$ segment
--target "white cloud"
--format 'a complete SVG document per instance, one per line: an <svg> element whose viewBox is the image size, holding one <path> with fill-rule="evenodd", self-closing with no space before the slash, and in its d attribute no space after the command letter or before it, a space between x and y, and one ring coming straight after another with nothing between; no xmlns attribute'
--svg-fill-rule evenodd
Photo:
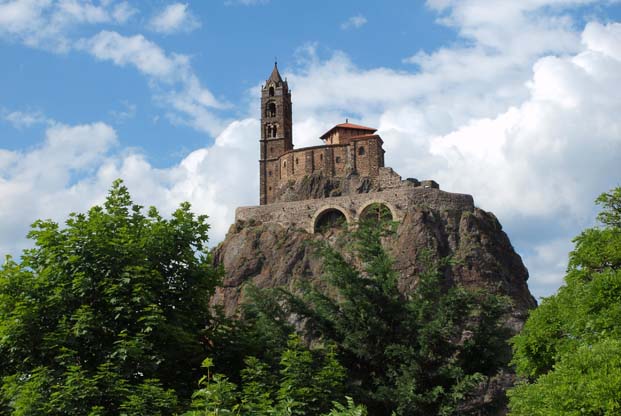
<svg viewBox="0 0 621 416"><path fill-rule="evenodd" d="M169 34L179 32L189 32L201 27L200 21L189 11L188 4L178 3L174 3L167 6L152 18L149 23L150 28L155 31L160 33Z"/></svg>
<svg viewBox="0 0 621 416"><path fill-rule="evenodd" d="M405 72L384 68L365 70L356 67L344 53L338 52L326 61L319 60L311 49L299 67L286 75L295 93L295 142L299 145L317 144L317 133L349 116L364 124L376 126L384 139L387 163L405 176L437 179L445 190L473 194L478 205L497 214L524 255L531 272L530 284L536 294L547 294L560 283L568 253L562 249L547 251L555 258L542 260L542 248L559 241L567 242L583 228L592 224L594 215L593 198L618 184L621 155L621 96L615 93L621 83L621 24L590 23L580 33L566 16L548 15L558 9L539 10L540 2L527 2L526 6L509 12L492 10L487 14L472 13L483 3L476 2L476 8L468 8L460 3L446 13L472 41L472 45L441 49L430 54L419 53L407 60L417 65L418 72ZM495 48L493 36L476 28L485 25L504 36L514 35L536 45L522 45L518 42L508 42L506 48ZM498 13L507 13L496 22L476 21L482 17L494 21ZM527 237L521 233L524 229L531 231Z"/></svg>
<svg viewBox="0 0 621 416"><path fill-rule="evenodd" d="M0 255L11 253L15 255L29 243L25 240L27 225L40 218L50 218L62 222L70 212L83 212L95 204L102 202L113 180L122 177L137 203L156 206L165 214L170 214L183 201L191 201L194 212L208 214L210 218L212 244L220 241L233 221L235 206L252 204L258 191L258 182L247 180L257 175L255 163L259 142L255 140L259 125L254 119L232 122L216 139L211 147L196 150L171 167L160 169L153 167L143 155L133 150L118 149L117 132L110 126L102 122L72 126L58 124L48 128L42 145L29 151L19 152L0 149L0 219Z"/></svg>
<svg viewBox="0 0 621 416"><path fill-rule="evenodd" d="M367 19L361 14L360 14L353 16L349 17L346 21L341 24L341 28L342 30L346 30L354 28L356 29L361 27L365 25L367 23Z"/></svg>
<svg viewBox="0 0 621 416"><path fill-rule="evenodd" d="M48 119L44 114L39 111L28 111L24 112L20 111L14 111L10 112L5 109L0 109L0 119L4 120L8 122L14 127L20 129L33 126L38 124L51 123L52 121Z"/></svg>
<svg viewBox="0 0 621 416"><path fill-rule="evenodd" d="M71 35L71 29L77 25L86 24L94 25L104 23L123 24L138 11L125 1L103 0L96 4L90 0L0 0L0 36L19 41L28 46L46 49L56 52L67 52L73 49L85 51L101 61L110 61L119 66L132 66L147 77L154 92L154 100L166 108L168 119L177 124L187 125L202 132L217 135L227 123L213 112L218 109L227 108L229 104L215 98L211 92L203 86L193 70L188 56L164 51L160 46L141 35L124 36L115 31L102 30L93 36L76 40ZM178 28L190 29L199 23L184 4L174 3L166 8L152 20L154 29L171 32Z"/></svg>
<svg viewBox="0 0 621 416"><path fill-rule="evenodd" d="M99 60L109 60L120 66L131 65L146 75L171 83L177 77L182 76L178 71L186 72L188 68L188 62L186 57L181 55L173 55L169 56L156 44L146 39L143 35L123 36L116 32L110 31L102 31L89 39L79 42L79 48L86 50Z"/></svg>
<svg viewBox="0 0 621 416"><path fill-rule="evenodd" d="M385 68L361 69L340 51L328 60L320 60L309 46L296 66L286 74L294 92L294 139L296 146L318 144L318 134L347 117L360 123L378 127L387 148L386 162L404 176L437 179L444 190L474 194L476 204L497 214L525 259L531 275L530 284L537 295L549 293L561 280L571 237L593 222L593 197L618 184L621 155L621 97L616 92L621 81L621 25L593 23L579 29L566 10L583 2L571 0L506 2L435 0L427 2L441 14L441 23L457 29L463 42L428 53L407 50L405 61L413 65L411 72ZM91 170L78 181L72 181L71 166L52 165L49 184L34 162L28 175L25 168L17 169L20 160L32 159L30 154L0 150L0 185L13 192L14 206L0 201L0 218L11 218L11 223L23 224L39 217L63 218L69 210L83 209L102 199L113 178L123 177L139 202L153 204L169 213L181 200L191 200L196 211L209 213L214 227L211 241L218 242L232 221L235 207L257 202L257 176L258 120L246 119L228 124L210 148L196 150L176 165L163 169L154 168L143 155L130 151L113 152L113 141L86 157ZM110 30L81 42L81 48L102 60L137 69L148 78L158 100L170 107L169 119L215 134L223 126L213 111L223 106L198 80L186 56L171 54L142 36L123 36ZM0 219L0 247L10 247L17 228ZM31 152L53 152L49 144ZM252 99L258 109L258 97L254 88ZM48 143L53 135L48 129Z"/></svg>
<svg viewBox="0 0 621 416"><path fill-rule="evenodd" d="M213 110L225 108L228 104L220 101L206 88L202 86L200 81L194 72L187 56L178 54L168 54L156 44L148 40L142 35L124 36L112 31L102 31L88 39L84 39L77 43L79 48L89 53L99 60L110 61L119 66L132 66L148 77L155 92L155 98L165 106L171 106L176 112L170 112L169 118L178 123L189 125L198 130L214 135L218 134L224 126L223 121L213 113Z"/></svg>
<svg viewBox="0 0 621 416"><path fill-rule="evenodd" d="M95 4L89 0L80 1L76 0L2 0L0 4L0 36L23 43L28 46L50 50L56 52L68 52L72 46L72 41L69 35L70 30L79 25L90 25L106 23L113 24L123 24L137 11L126 2L117 2L108 0Z"/></svg>

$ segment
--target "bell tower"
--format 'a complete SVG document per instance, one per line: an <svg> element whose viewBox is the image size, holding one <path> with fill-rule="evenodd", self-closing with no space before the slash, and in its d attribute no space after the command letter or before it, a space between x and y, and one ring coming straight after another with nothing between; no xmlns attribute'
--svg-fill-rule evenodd
<svg viewBox="0 0 621 416"><path fill-rule="evenodd" d="M270 76L262 87L261 96L261 121L260 156L260 204L265 205L274 201L274 197L280 178L280 163L279 159L284 153L293 149L292 138L292 111L291 94L286 80L283 80L278 70L276 62Z"/></svg>

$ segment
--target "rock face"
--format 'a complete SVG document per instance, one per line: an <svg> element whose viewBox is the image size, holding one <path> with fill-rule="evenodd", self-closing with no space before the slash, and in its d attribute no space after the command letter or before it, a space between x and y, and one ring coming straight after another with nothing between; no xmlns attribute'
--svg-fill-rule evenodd
<svg viewBox="0 0 621 416"><path fill-rule="evenodd" d="M317 199L340 196L344 195L366 193L380 190L379 184L370 177L361 177L357 175L352 175L340 177L336 177L319 174L313 174L306 176L300 180L284 183L277 189L276 200L282 202L287 202L311 199Z"/></svg>
<svg viewBox="0 0 621 416"><path fill-rule="evenodd" d="M515 251L495 216L472 205L462 203L450 205L415 204L405 206L395 234L383 240L385 247L393 258L399 275L399 288L406 294L416 287L419 268L417 261L422 250L430 251L436 258L450 257L453 261L451 266L444 271L446 284L475 288L484 288L494 293L505 295L512 300L511 312L503 322L513 335L520 330L530 310L537 305L527 286L528 273L520 257ZM323 271L322 260L315 253L314 242L322 240L334 245L341 230L335 229L314 233L302 228L272 221L238 220L230 229L225 239L214 251L216 263L223 266L226 274L223 285L216 293L212 302L223 305L227 315L233 315L243 300L243 286L249 282L260 288L283 286L295 291L296 283L302 280L317 281ZM507 367L497 375L482 383L475 398L464 403L464 409L470 411L486 404L493 404L496 416L506 414L505 390L514 384L515 376ZM436 190L423 190L420 195L450 196L455 195ZM507 350L498 354L508 354Z"/></svg>
<svg viewBox="0 0 621 416"><path fill-rule="evenodd" d="M448 272L447 281L469 287L486 288L493 292L507 295L513 301L513 313L508 323L516 332L521 326L528 311L537 304L527 288L528 273L520 257L514 250L495 215L477 208L473 210L446 210L423 207L410 207L401 221L394 236L387 238L384 244L395 260L395 265L400 275L400 287L406 293L416 286L417 267L416 260L421 250L429 250L437 257L451 257L455 262ZM241 300L243 284L250 282L259 287L286 286L292 288L299 279L317 280L322 272L322 261L315 255L312 241L332 239L333 234L310 233L295 227L284 227L276 223L244 222L239 220L229 231L225 239L215 250L215 261L224 267L226 273L223 286L216 294L215 302L222 304L228 314L233 314Z"/></svg>

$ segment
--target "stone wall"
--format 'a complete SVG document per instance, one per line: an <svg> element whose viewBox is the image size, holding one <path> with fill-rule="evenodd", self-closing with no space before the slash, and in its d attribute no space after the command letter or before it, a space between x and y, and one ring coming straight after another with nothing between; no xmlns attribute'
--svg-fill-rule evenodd
<svg viewBox="0 0 621 416"><path fill-rule="evenodd" d="M444 192L436 188L416 186L404 180L400 187L374 192L336 197L279 203L275 203L263 206L239 207L236 211L236 221L249 222L276 223L286 227L290 226L306 230L310 233L315 232L315 222L321 213L330 209L336 209L342 212L349 223L355 223L364 209L372 203L383 203L391 210L394 220L401 220L408 208L416 206L429 208L442 211L447 210L474 211L474 203L471 195Z"/></svg>
<svg viewBox="0 0 621 416"><path fill-rule="evenodd" d="M343 177L354 173L362 177L368 177L375 181L380 175L380 171L383 167L384 153L381 140L378 136L371 135L367 138L352 140L350 143L309 147L286 152L276 160L268 161L268 177L275 178L266 193L270 196L269 200L274 202L277 188L294 181L300 180L309 175L320 172L326 176Z"/></svg>

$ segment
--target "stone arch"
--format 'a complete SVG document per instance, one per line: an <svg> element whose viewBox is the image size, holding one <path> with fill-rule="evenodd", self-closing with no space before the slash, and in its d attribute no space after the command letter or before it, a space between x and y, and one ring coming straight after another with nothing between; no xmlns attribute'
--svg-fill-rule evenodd
<svg viewBox="0 0 621 416"><path fill-rule="evenodd" d="M349 212L345 209L339 206L335 205L324 205L316 211L312 218L310 230L313 234L319 231L323 223L327 225L331 222L334 222L339 217L343 218L345 224L352 224L352 218Z"/></svg>
<svg viewBox="0 0 621 416"><path fill-rule="evenodd" d="M357 211L356 217L359 222L365 216L365 212L375 206L383 207L387 208L390 213L392 221L398 220L399 216L397 211L395 207L390 203L384 200L376 199L371 200L367 201L362 205L360 207Z"/></svg>

